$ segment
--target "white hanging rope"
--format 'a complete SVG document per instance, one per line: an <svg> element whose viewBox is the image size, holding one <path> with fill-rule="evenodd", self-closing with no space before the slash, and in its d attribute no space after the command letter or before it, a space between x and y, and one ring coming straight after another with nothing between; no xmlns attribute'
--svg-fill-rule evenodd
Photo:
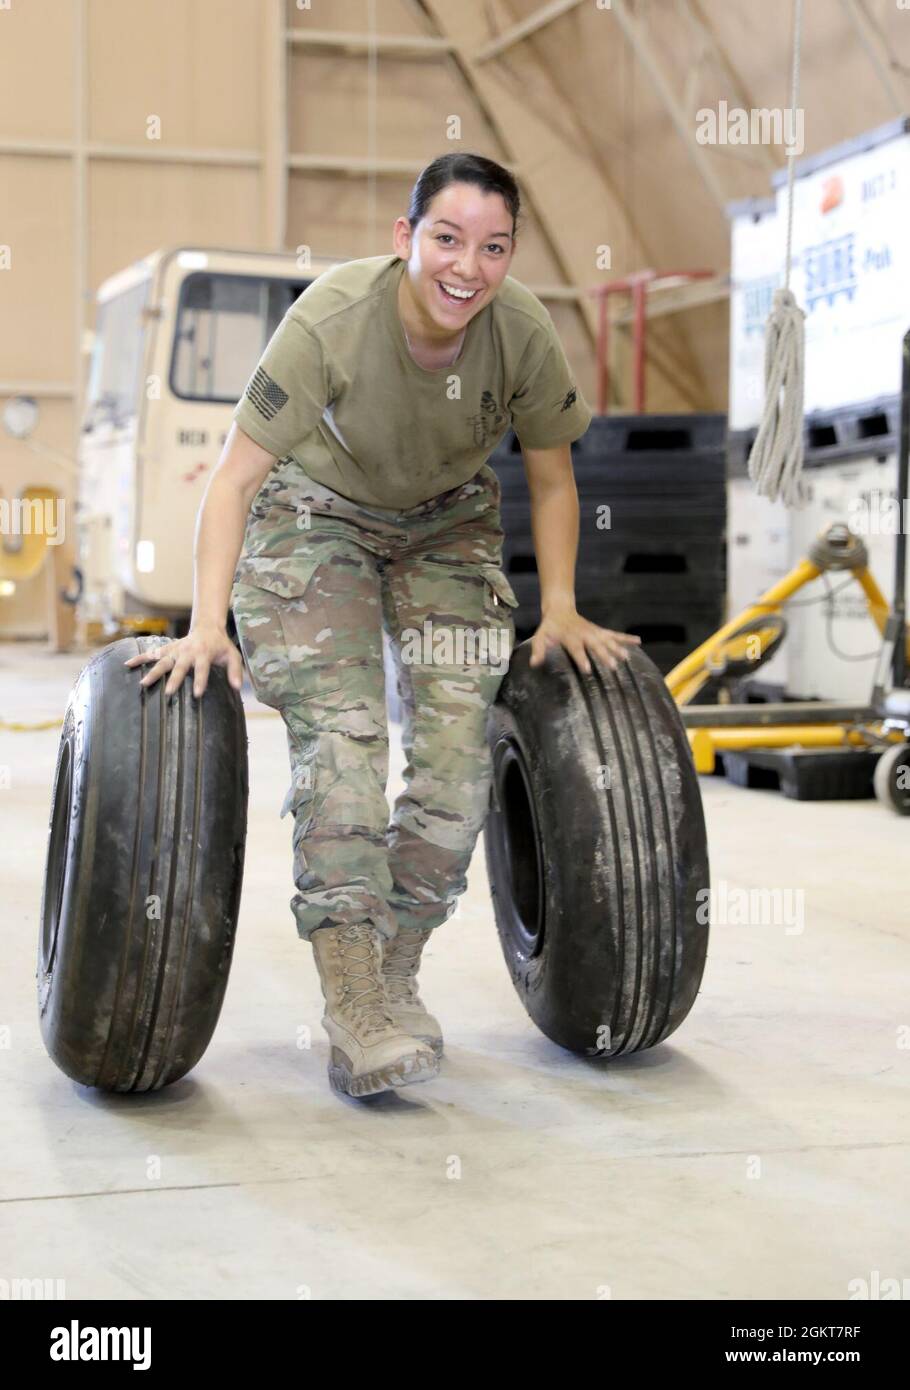
<svg viewBox="0 0 910 1390"><path fill-rule="evenodd" d="M772 309L766 324L764 357L765 399L761 422L748 461L749 474L759 494L774 499L780 497L788 508L804 505L806 497L801 475L803 463L804 349L804 315L789 287L791 269L796 113L799 94L799 75L802 17L802 0L795 0L791 92L791 151L788 157L787 199L788 203L785 273L785 285L774 292Z"/></svg>

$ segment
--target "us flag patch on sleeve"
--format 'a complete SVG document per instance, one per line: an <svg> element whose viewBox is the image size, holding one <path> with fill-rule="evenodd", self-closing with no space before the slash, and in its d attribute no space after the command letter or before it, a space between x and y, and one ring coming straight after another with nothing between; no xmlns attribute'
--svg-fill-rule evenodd
<svg viewBox="0 0 910 1390"><path fill-rule="evenodd" d="M288 394L259 366L248 384L245 394L257 411L267 420L272 420L289 399Z"/></svg>

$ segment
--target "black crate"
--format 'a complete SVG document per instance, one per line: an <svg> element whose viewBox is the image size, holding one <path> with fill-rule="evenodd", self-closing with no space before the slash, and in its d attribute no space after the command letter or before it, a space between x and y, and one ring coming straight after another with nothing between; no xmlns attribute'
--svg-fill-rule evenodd
<svg viewBox="0 0 910 1390"><path fill-rule="evenodd" d="M726 583L726 416L714 415L596 417L584 437L573 445L573 469L579 498L580 530L575 580L576 601L582 614L598 625L642 635L645 649L665 672L722 625ZM515 614L517 636L528 636L540 621L539 585L530 518L530 496L516 437L507 437L490 460L500 480L504 568L521 603Z"/></svg>
<svg viewBox="0 0 910 1390"><path fill-rule="evenodd" d="M585 454L595 450L605 450L612 454L638 454L659 452L665 454L684 454L712 450L723 452L727 430L727 416L721 413L693 413L673 415L626 415L594 416L587 432L574 446Z"/></svg>
<svg viewBox="0 0 910 1390"><path fill-rule="evenodd" d="M722 490L726 480L726 465L724 451L718 450L710 454L702 453L680 456L671 454L611 455L603 453L573 457L573 472L577 489L591 488L635 495L646 494L656 488L671 488L680 493L705 493L710 496ZM524 468L520 461L512 459L504 461L490 459L499 479L503 496L527 494L527 481Z"/></svg>
<svg viewBox="0 0 910 1390"><path fill-rule="evenodd" d="M725 490L697 491L656 487L648 490L620 491L607 486L578 489L579 517L602 518L599 529L606 530L621 525L629 529L646 527L656 517L703 518L720 528L725 522L727 509ZM500 511L520 522L523 516L530 517L530 496L526 488L523 496L520 492L503 495L500 504Z"/></svg>
<svg viewBox="0 0 910 1390"><path fill-rule="evenodd" d="M726 498L719 497L712 500L665 490L656 490L651 496L618 496L608 491L598 495L588 493L579 495L579 517L581 526L598 525L606 533L635 535L660 528L661 532L677 530L692 535L691 527L702 536L722 534L726 523Z"/></svg>
<svg viewBox="0 0 910 1390"><path fill-rule="evenodd" d="M810 412L804 418L804 463L807 468L852 458L879 454L883 456L897 452L899 440L900 396L893 395L821 412ZM727 468L729 477L748 476L748 459L758 430L730 431L727 442Z"/></svg>
<svg viewBox="0 0 910 1390"><path fill-rule="evenodd" d="M593 497L589 494L579 496L579 523L581 532L597 529L600 533L636 537L658 533L662 536L673 534L709 539L723 535L726 524L726 499L719 499L712 505L693 497L658 491L651 497ZM504 530L517 535L531 535L530 501L510 498L501 504L500 511Z"/></svg>
<svg viewBox="0 0 910 1390"><path fill-rule="evenodd" d="M669 587L665 577L658 575L620 575L604 576L597 568L581 566L576 567L575 584L576 601L579 607L604 604L639 605L646 611L667 612L707 607L720 608L725 598L725 575L723 571L706 572L681 577ZM504 568L516 595L524 602L539 606L540 597L539 578L535 572L514 567L506 560Z"/></svg>
<svg viewBox="0 0 910 1390"><path fill-rule="evenodd" d="M739 787L778 789L788 798L803 800L832 800L867 799L874 796L873 777L880 752L867 749L822 748L818 749L772 748L756 748L740 750L725 750L719 759L728 780Z"/></svg>
<svg viewBox="0 0 910 1390"><path fill-rule="evenodd" d="M585 599L577 595L577 607L584 617L602 627L638 635L642 638L642 647L664 674L718 630L724 619L722 597L714 602L697 606L687 604L676 607L638 596L614 598L610 595L598 594ZM539 595L529 593L524 585L516 585L513 579L513 587L522 604L514 613L517 639L521 640L532 633L540 623Z"/></svg>
<svg viewBox="0 0 910 1390"><path fill-rule="evenodd" d="M592 569L606 582L616 577L647 580L660 579L669 586L688 578L709 574L724 577L726 573L726 545L723 533L713 531L706 537L692 536L687 532L655 534L653 527L639 534L595 530L582 525L580 532L577 570ZM538 572L532 536L507 532L503 547L504 564L511 573Z"/></svg>
<svg viewBox="0 0 910 1390"><path fill-rule="evenodd" d="M726 577L723 571L711 571L683 576L669 585L665 576L655 575L634 575L604 576L596 571L586 570L582 567L577 570L575 587L578 606L595 602L630 604L640 603L664 611L688 610L709 605L722 606L726 591Z"/></svg>

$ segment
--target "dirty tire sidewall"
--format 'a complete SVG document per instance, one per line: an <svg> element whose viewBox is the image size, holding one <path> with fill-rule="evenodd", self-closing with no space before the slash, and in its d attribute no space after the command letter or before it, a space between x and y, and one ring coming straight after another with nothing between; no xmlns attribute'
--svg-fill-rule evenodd
<svg viewBox="0 0 910 1390"><path fill-rule="evenodd" d="M519 645L487 722L494 767L491 806L483 837L498 933L513 983L531 1018L550 1039L575 1052L606 1057L651 1047L676 1030L693 1005L701 982L707 950L709 882L706 830L699 786L682 721L657 666L637 648L615 673L596 661L592 676L582 676L562 648L549 650L544 667L529 667L530 642ZM539 894L533 887L539 864Z"/></svg>
<svg viewBox="0 0 910 1390"><path fill-rule="evenodd" d="M153 1091L188 1073L208 1046L222 1006L233 950L243 875L248 791L247 743L242 705L223 668L212 667L205 695L194 700L190 673L170 702L164 696L165 677L145 690L138 685L146 666L124 667L127 657L159 645L157 637L129 637L105 647L82 670L68 702L59 748L50 816L37 971L40 1024L47 1051L66 1074L82 1084L115 1091Z"/></svg>

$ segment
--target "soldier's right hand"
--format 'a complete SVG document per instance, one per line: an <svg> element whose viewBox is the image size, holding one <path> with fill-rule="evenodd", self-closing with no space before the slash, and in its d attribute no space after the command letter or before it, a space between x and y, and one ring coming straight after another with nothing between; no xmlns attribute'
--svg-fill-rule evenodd
<svg viewBox="0 0 910 1390"><path fill-rule="evenodd" d="M142 677L140 685L147 688L152 685L163 675L170 672L164 693L169 696L179 689L190 667L195 669L193 693L197 698L204 693L212 665L227 666L229 684L239 691L243 677L243 659L237 648L228 636L225 627L214 623L201 623L193 626L185 637L150 648L127 659L124 664L130 667L149 662L156 662Z"/></svg>

